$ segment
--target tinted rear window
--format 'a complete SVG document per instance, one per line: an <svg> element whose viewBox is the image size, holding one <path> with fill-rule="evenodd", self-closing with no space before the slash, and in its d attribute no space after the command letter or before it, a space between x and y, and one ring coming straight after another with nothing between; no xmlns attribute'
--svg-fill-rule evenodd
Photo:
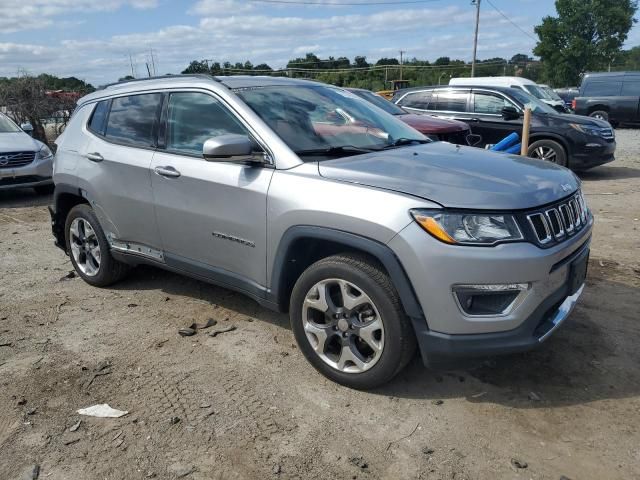
<svg viewBox="0 0 640 480"><path fill-rule="evenodd" d="M397 104L404 107L427 110L429 106L429 102L431 98L431 91L423 91L421 92L413 92L408 94L400 100Z"/></svg>
<svg viewBox="0 0 640 480"><path fill-rule="evenodd" d="M616 96L620 95L622 85L622 81L588 81L584 89L583 96Z"/></svg>
<svg viewBox="0 0 640 480"><path fill-rule="evenodd" d="M623 83L621 95L624 96L640 96L640 79L636 80L627 80Z"/></svg>
<svg viewBox="0 0 640 480"><path fill-rule="evenodd" d="M107 100L98 103L95 107L89 123L89 129L95 133L102 135L104 134L106 120L108 112L109 101Z"/></svg>
<svg viewBox="0 0 640 480"><path fill-rule="evenodd" d="M432 101L429 108L431 110L455 112L467 112L467 99L468 95L467 93L453 92L439 92Z"/></svg>
<svg viewBox="0 0 640 480"><path fill-rule="evenodd" d="M157 122L162 96L161 94L144 94L132 96L113 98L106 130L106 137L124 143L139 146L153 146L153 139L154 129Z"/></svg>

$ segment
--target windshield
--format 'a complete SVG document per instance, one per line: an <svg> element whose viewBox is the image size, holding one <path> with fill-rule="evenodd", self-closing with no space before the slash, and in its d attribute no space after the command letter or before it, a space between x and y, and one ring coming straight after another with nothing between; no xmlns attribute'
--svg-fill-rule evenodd
<svg viewBox="0 0 640 480"><path fill-rule="evenodd" d="M539 100L533 96L521 90L517 89L511 89L511 95L524 107L529 107L532 112L541 113L556 114L559 113L547 104Z"/></svg>
<svg viewBox="0 0 640 480"><path fill-rule="evenodd" d="M344 90L323 85L289 85L285 86L269 86L236 90L236 94L270 126L291 149L301 156L318 154L324 152L329 156L334 154L339 155L352 155L417 142L428 142L426 137L397 119L351 93Z"/></svg>
<svg viewBox="0 0 640 480"><path fill-rule="evenodd" d="M2 114L0 114L0 133L14 133L22 130L13 122L9 118Z"/></svg>
<svg viewBox="0 0 640 480"><path fill-rule="evenodd" d="M562 101L562 99L551 87L547 86L541 86L540 88L544 91L547 96L547 98L551 100Z"/></svg>
<svg viewBox="0 0 640 480"><path fill-rule="evenodd" d="M353 93L363 99L368 101L387 112L393 115L401 115L407 113L401 108L377 94L370 91L362 90L349 90Z"/></svg>
<svg viewBox="0 0 640 480"><path fill-rule="evenodd" d="M537 85L524 85L524 87L528 93L538 99L545 99L547 98L547 94Z"/></svg>

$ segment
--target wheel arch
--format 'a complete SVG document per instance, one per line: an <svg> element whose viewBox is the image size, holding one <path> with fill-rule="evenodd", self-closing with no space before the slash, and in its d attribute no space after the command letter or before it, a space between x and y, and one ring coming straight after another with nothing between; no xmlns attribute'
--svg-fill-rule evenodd
<svg viewBox="0 0 640 480"><path fill-rule="evenodd" d="M64 227L69 211L77 205L90 203L84 195L81 189L67 184L56 184L54 194L53 205L49 207L51 218L52 231L55 239L55 245L62 249L68 254L66 246L66 241Z"/></svg>
<svg viewBox="0 0 640 480"><path fill-rule="evenodd" d="M604 111L608 113L610 112L610 108L608 105L604 104L595 104L588 107L588 113L589 115L595 111L599 110Z"/></svg>
<svg viewBox="0 0 640 480"><path fill-rule="evenodd" d="M389 247L375 240L355 234L325 227L311 226L295 226L288 229L282 237L274 258L271 279L271 294L281 311L287 311L289 298L295 283L305 269L316 261L338 253L358 253L370 257L381 265L390 277L400 297L404 311L411 318L423 318L423 313L412 286L400 261Z"/></svg>

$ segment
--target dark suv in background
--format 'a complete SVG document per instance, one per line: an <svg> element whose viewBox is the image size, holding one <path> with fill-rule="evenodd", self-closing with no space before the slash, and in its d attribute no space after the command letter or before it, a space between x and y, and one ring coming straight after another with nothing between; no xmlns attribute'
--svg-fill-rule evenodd
<svg viewBox="0 0 640 480"><path fill-rule="evenodd" d="M573 101L572 106L576 114L589 116L609 121L613 125L624 123L640 123L640 72L607 72L603 73L591 73L585 74L580 87L578 95Z"/></svg>
<svg viewBox="0 0 640 480"><path fill-rule="evenodd" d="M603 120L568 114L561 114L548 105L521 90L507 87L444 86L440 87L417 87L396 92L392 101L406 110L421 113L425 113L467 122L474 134L482 135L482 140L478 146L484 146L497 143L511 133L522 133L524 106L530 107L532 112L528 156L550 161L577 170L583 170L613 161L616 144L614 131L610 124Z"/></svg>

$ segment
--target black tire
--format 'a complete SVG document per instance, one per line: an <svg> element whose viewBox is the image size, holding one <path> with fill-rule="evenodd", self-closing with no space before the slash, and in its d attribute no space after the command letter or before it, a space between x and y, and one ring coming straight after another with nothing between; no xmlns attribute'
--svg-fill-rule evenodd
<svg viewBox="0 0 640 480"><path fill-rule="evenodd" d="M129 266L114 259L111 254L109 245L103 230L94 212L89 205L81 204L72 208L67 216L65 224L65 236L66 248L76 272L83 280L91 285L98 287L106 287L122 279L130 270ZM77 263L71 249L71 236L70 229L74 220L80 218L89 223L95 234L100 250L100 262L96 275L88 275L84 273Z"/></svg>
<svg viewBox="0 0 640 480"><path fill-rule="evenodd" d="M609 121L609 114L607 111L603 110L594 110L588 115L591 117L601 119L607 121Z"/></svg>
<svg viewBox="0 0 640 480"><path fill-rule="evenodd" d="M297 281L293 289L290 301L290 318L292 327L298 346L309 362L321 373L328 378L340 384L357 389L371 389L389 381L404 368L415 355L416 343L414 332L409 320L404 312L397 292L389 276L377 262L365 256L350 254L341 254L325 258L313 264L304 271ZM371 299L379 313L384 329L384 344L376 362L369 369L356 373L343 372L327 364L313 348L305 332L303 321L303 304L308 293L319 282L328 279L336 279L345 280L355 285Z"/></svg>
<svg viewBox="0 0 640 480"><path fill-rule="evenodd" d="M53 183L48 185L43 185L34 187L36 194L41 195L49 195L53 193L54 191L54 187Z"/></svg>
<svg viewBox="0 0 640 480"><path fill-rule="evenodd" d="M548 160L559 165L566 167L568 163L566 151L562 145L553 140L545 139L536 141L529 145L528 152L528 156L532 158L537 158L547 160L547 158L542 158L545 156L540 152L547 152L550 148L555 156L553 160Z"/></svg>

